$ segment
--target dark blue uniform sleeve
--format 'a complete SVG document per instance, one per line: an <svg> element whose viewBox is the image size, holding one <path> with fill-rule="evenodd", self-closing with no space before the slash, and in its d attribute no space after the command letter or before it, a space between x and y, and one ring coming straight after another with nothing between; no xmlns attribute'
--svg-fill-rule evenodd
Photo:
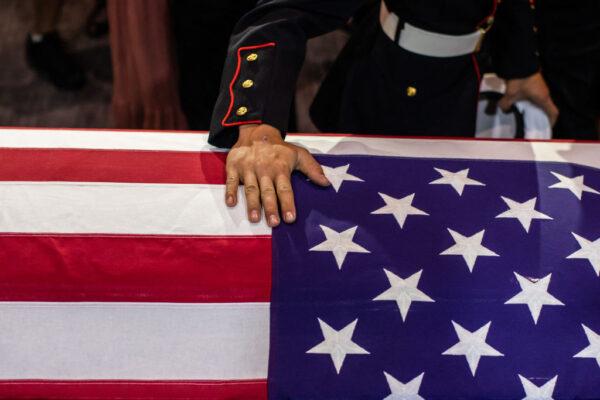
<svg viewBox="0 0 600 400"><path fill-rule="evenodd" d="M490 33L492 37L492 52L494 65L498 75L505 79L525 78L537 72L539 65L536 52L537 47L534 29L534 14L529 0L502 0L498 6L494 27Z"/></svg>
<svg viewBox="0 0 600 400"><path fill-rule="evenodd" d="M210 144L222 147L230 147L237 142L239 125L261 123L272 125L284 133L287 128L290 110L298 74L304 59L307 39L334 30L343 25L364 2L364 0L271 0L259 2L258 6L239 21L232 35L223 74L220 92L213 114L209 139Z"/></svg>

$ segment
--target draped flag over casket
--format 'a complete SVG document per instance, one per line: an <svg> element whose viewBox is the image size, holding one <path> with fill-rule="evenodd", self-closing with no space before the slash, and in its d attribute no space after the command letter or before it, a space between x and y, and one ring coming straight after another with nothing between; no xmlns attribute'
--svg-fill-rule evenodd
<svg viewBox="0 0 600 400"><path fill-rule="evenodd" d="M247 222L244 203L231 210L224 205L224 151L208 146L205 134L183 133L7 129L0 131L0 398L321 399L550 399L600 399L600 144L580 143L412 139L336 136L291 136L287 139L309 148L323 166L332 186L320 189L298 174L294 176L299 221L273 229Z"/></svg>

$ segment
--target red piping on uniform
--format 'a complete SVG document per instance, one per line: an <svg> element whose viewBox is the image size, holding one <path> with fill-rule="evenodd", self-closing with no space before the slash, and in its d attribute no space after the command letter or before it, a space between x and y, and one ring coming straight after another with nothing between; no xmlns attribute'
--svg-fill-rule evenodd
<svg viewBox="0 0 600 400"><path fill-rule="evenodd" d="M270 42L264 44L244 47L240 47L237 52L237 63L236 70L232 79L229 86L230 100L230 104L227 112L225 116L222 120L222 126L232 126L248 124L259 124L263 122L261 120L243 121L231 123L227 123L226 121L229 117L233 108L235 100L234 92L233 88L236 80L237 80L241 67L241 52L244 51L251 50L268 47L274 47L276 46L275 42Z"/></svg>
<svg viewBox="0 0 600 400"><path fill-rule="evenodd" d="M479 27L485 23L489 18L495 16L497 9L498 4L498 0L494 0L493 3L491 13L479 22L477 25Z"/></svg>
<svg viewBox="0 0 600 400"><path fill-rule="evenodd" d="M476 57L475 53L474 52L471 56L473 64L473 67L475 71L477 78L477 79L480 84L481 80L481 75L480 70Z"/></svg>

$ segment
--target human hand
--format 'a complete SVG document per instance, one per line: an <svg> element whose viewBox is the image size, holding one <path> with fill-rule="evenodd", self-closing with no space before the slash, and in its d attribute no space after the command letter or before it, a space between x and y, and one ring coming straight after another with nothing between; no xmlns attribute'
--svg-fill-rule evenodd
<svg viewBox="0 0 600 400"><path fill-rule="evenodd" d="M506 90L505 94L501 99L498 104L503 111L508 112L511 106L516 102L520 100L528 100L542 108L547 115L553 127L560 113L558 109L551 98L549 90L540 72L538 72L528 77L521 79L511 79L506 81Z"/></svg>
<svg viewBox="0 0 600 400"><path fill-rule="evenodd" d="M296 210L290 178L293 171L298 170L305 174L310 180L321 186L326 186L330 185L320 165L306 149L285 142L277 129L265 124L260 125L244 125L240 127L240 132L238 141L229 152L226 163L227 180L226 185L226 204L231 207L235 206L238 201L238 188L241 181L244 185L244 190L247 206L248 217L251 222L260 222L261 208L264 208L268 226L274 227L280 224L280 208L283 219L286 223L293 223L296 218Z"/></svg>

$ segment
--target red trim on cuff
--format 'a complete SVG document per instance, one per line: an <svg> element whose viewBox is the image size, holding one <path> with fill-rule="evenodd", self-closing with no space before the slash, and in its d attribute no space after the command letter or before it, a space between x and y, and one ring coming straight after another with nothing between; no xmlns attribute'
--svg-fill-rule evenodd
<svg viewBox="0 0 600 400"><path fill-rule="evenodd" d="M234 126L248 124L259 124L263 122L260 120L244 121L229 123L226 122L228 118L229 118L233 108L235 100L234 92L233 88L236 81L239 75L241 67L241 52L244 51L251 50L268 47L275 47L277 43L273 42L269 42L264 44L251 46L242 47L238 48L237 53L237 64L235 72L229 86L230 100L230 104L227 112L221 122L222 126Z"/></svg>

